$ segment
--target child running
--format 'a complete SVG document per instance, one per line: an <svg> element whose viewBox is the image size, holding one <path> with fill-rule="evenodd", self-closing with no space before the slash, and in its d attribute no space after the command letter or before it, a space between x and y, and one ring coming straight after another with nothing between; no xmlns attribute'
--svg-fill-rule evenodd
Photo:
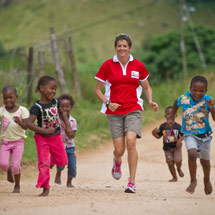
<svg viewBox="0 0 215 215"><path fill-rule="evenodd" d="M206 195L212 194L212 187L210 179L210 146L212 137L211 136L212 131L209 122L209 112L211 112L213 120L215 120L214 100L206 94L207 90L208 83L206 78L199 75L192 78L190 86L190 91L188 91L183 95L176 99L174 103L171 116L167 123L173 124L175 115L179 107L181 106L183 110L182 117L182 124L181 131L183 132L187 150L188 152L188 163L190 175L190 183L186 190L188 193L193 194L197 185L196 170L197 172L197 157L199 157L203 169L204 179L204 190Z"/></svg>
<svg viewBox="0 0 215 215"><path fill-rule="evenodd" d="M171 182L176 182L177 180L177 176L175 166L176 164L178 174L180 177L184 177L184 173L181 169L182 163L182 149L181 151L182 145L182 141L183 139L181 131L180 133L181 125L175 122L174 123L171 127L167 124L167 122L170 118L170 117L172 110L172 106L170 106L165 109L165 113L164 117L166 118L166 122L162 123L159 128L160 129L157 128L153 129L152 134L155 138L160 139L163 135L163 149L165 154L166 162L168 165L169 170L173 178L168 181ZM176 116L175 114L174 121Z"/></svg>
<svg viewBox="0 0 215 215"><path fill-rule="evenodd" d="M4 87L2 91L3 97L4 106L0 108L0 114L1 124L0 137L2 141L1 145L0 156L0 167L5 171L7 171L7 180L13 183L15 178L15 183L13 193L20 193L20 189L21 167L21 161L24 150L24 138L26 138L25 131L27 128L25 124L26 120L29 116L29 111L25 107L17 105L16 101L18 97L16 89L14 86L9 85ZM12 154L11 167L10 164L10 157ZM13 177L14 174L14 179Z"/></svg>
<svg viewBox="0 0 215 215"><path fill-rule="evenodd" d="M68 94L62 94L58 99L60 103L60 105L64 112L66 112L72 129L72 134L71 136L67 136L65 133L65 126L63 121L61 121L61 137L64 144L64 146L66 150L68 161L68 165L67 182L66 186L69 188L74 187L72 184L72 179L76 177L76 161L75 144L74 140L75 134L77 130L77 123L70 113L70 112L74 105L74 101L72 96ZM57 170L55 178L55 183L60 184L61 184L61 171L65 168L63 167L57 166Z"/></svg>
<svg viewBox="0 0 215 215"><path fill-rule="evenodd" d="M60 130L60 125L58 119L58 112L65 125L65 131L68 136L70 136L72 132L68 118L66 113L61 110L58 100L54 97L56 93L57 85L56 81L53 77L49 76L42 76L39 80L36 90L40 93L40 99L31 107L30 112L30 116L27 121L27 127L35 132L34 136L36 144L38 159L38 164L39 174L37 183L36 188L43 188L43 192L38 196L48 196L50 187L49 183L50 179L50 174L49 170L50 166L50 157L52 156L56 165L65 166L68 162L67 156L64 147L61 137ZM33 123L37 120L37 125Z"/></svg>

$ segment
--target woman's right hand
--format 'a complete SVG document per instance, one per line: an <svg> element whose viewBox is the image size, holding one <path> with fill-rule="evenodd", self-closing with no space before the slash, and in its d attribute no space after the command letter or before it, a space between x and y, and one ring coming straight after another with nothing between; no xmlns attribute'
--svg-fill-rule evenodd
<svg viewBox="0 0 215 215"><path fill-rule="evenodd" d="M111 102L108 107L112 112L115 112L119 106L122 106L120 104L114 103Z"/></svg>
<svg viewBox="0 0 215 215"><path fill-rule="evenodd" d="M155 102L150 102L150 104L149 102L150 108L151 106L156 113L159 109L159 105Z"/></svg>

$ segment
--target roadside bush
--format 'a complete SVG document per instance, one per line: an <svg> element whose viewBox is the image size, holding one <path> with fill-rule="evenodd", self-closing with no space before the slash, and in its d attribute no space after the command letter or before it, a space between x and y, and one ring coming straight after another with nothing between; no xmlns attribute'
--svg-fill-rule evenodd
<svg viewBox="0 0 215 215"><path fill-rule="evenodd" d="M151 83L157 84L162 80L177 78L180 78L182 75L182 63L180 47L180 32L174 31L167 34L155 37L151 39L147 45L143 44L142 47L135 50L135 56L142 61L150 72L151 79ZM201 26L195 26L194 30L197 36L203 52L205 59L207 65L213 65L215 62L215 30ZM193 37L192 32L187 27L185 30L185 35L186 53L188 70L196 69L201 67L201 62L199 56Z"/></svg>

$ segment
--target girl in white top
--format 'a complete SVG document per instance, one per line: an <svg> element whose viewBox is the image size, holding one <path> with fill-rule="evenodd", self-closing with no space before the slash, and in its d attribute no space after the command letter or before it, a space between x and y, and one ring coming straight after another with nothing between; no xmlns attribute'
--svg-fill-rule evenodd
<svg viewBox="0 0 215 215"><path fill-rule="evenodd" d="M20 193L20 185L21 169L20 165L22 157L24 150L24 138L26 137L25 132L27 128L25 124L25 120L29 117L29 113L27 109L22 106L16 105L16 101L18 97L15 86L8 86L4 87L2 91L4 106L0 108L0 121L1 125L0 130L1 145L0 156L0 166L4 171L8 171L8 180L13 183L13 176L14 174L15 183L13 193ZM10 155L12 155L11 168L11 172L9 166L10 159Z"/></svg>

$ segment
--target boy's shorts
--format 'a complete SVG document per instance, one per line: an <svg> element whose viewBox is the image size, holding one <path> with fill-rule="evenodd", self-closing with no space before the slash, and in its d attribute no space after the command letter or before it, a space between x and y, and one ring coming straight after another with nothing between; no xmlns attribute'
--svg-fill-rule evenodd
<svg viewBox="0 0 215 215"><path fill-rule="evenodd" d="M136 132L137 134L137 138L141 138L142 128L142 112L141 110L137 110L126 114L119 115L109 114L107 115L108 121L109 126L112 137L112 139L114 139L120 137L124 137L126 132L129 131Z"/></svg>
<svg viewBox="0 0 215 215"><path fill-rule="evenodd" d="M181 148L183 147L174 147L174 148L167 151L164 151L166 160L166 163L168 163L172 161L174 161L176 163L182 162L182 152Z"/></svg>
<svg viewBox="0 0 215 215"><path fill-rule="evenodd" d="M211 141L212 137L211 136L203 137L205 138L200 138L194 135L186 134L185 133L184 138L186 145L187 150L189 150L193 148L197 149L198 155L199 158L202 159L206 160L210 160L210 149Z"/></svg>

